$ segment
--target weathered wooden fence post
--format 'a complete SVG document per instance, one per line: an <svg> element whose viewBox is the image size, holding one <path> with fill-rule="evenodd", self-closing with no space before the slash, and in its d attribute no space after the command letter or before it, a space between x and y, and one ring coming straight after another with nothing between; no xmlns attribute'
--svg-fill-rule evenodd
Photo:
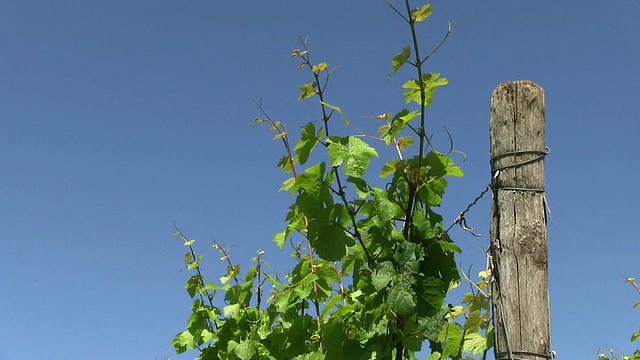
<svg viewBox="0 0 640 360"><path fill-rule="evenodd" d="M545 146L545 107L544 90L533 82L521 80L500 84L495 90L491 99L490 130L493 202L490 234L493 276L495 280L492 285L493 303L492 307L495 330L495 360L554 359L551 347L548 271L547 230L544 158L550 151Z"/></svg>

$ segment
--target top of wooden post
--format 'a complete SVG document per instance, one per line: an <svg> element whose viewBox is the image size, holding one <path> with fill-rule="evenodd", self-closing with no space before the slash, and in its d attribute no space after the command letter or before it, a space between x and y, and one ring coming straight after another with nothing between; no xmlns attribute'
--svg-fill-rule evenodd
<svg viewBox="0 0 640 360"><path fill-rule="evenodd" d="M491 98L490 134L491 138L491 161L493 176L497 171L501 171L493 184L497 188L515 188L539 190L544 190L544 156L549 152L545 145L545 103L544 90L533 81L525 80L517 80L500 84L494 91Z"/></svg>

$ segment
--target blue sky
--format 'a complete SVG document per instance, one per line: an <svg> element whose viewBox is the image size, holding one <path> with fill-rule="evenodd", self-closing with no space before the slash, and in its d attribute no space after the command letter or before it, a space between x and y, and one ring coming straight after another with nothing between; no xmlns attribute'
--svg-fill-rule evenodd
<svg viewBox="0 0 640 360"><path fill-rule="evenodd" d="M0 244L0 360L63 359L188 359L196 355L175 356L170 341L185 325L191 302L184 290L183 247L171 236L174 222L206 252L210 279L219 277L224 268L208 245L212 238L230 247L235 261L246 263L259 247L267 251L266 260L283 272L290 252L280 252L270 239L281 228L290 198L276 191L285 177L275 166L282 150L265 128L251 128L253 118L260 115L252 100L262 98L268 114L294 128L318 117L313 101L297 102L298 86L308 80L289 56L299 44L298 35L309 36L312 60L343 66L333 74L327 101L342 107L352 122L351 134L374 128L367 116L403 109L401 83L415 74L403 71L387 82L391 57L409 43L408 30L382 0L270 1L113 1L105 2L0 0ZM562 2L558 1L516 2L497 0L487 2L435 1L433 16L420 30L424 50L438 43L449 21L458 25L447 43L425 67L448 78L451 84L439 90L428 113L429 128L439 141L447 141L443 126L450 130L457 148L469 155L461 165L467 176L451 181L442 211L450 222L489 182L489 102L492 91L500 82L530 78L546 89L547 141L553 152L547 159L547 191L554 223L549 227L550 282L553 342L560 359L595 359L596 347L607 345L619 352L634 350L628 339L640 324L640 313L630 307L639 297L624 281L625 276L640 276L638 218L638 152L640 81L640 0ZM451 235L465 251L459 262L478 270L485 264L482 253L473 247L487 247L490 202L485 198L466 218L484 237L479 240L458 229Z"/></svg>

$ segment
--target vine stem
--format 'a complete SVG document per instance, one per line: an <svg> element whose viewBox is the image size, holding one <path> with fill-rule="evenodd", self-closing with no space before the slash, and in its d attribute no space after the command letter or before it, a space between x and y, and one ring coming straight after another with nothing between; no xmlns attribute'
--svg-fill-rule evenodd
<svg viewBox="0 0 640 360"><path fill-rule="evenodd" d="M297 171L296 173L294 158L291 149L290 143L288 138L288 134L285 127L278 122L274 121L266 112L262 106L262 101L258 102L254 101L263 115L265 116L265 119L260 121L257 118L255 121L263 122L265 120L270 123L272 128L278 133L277 137L281 139L283 142L292 171L294 178L297 178Z"/></svg>
<svg viewBox="0 0 640 360"><path fill-rule="evenodd" d="M352 225L354 229L353 233L358 242L361 246L366 257L370 267L375 267L375 261L368 250L362 239L362 235L358 229L354 211L349 207L349 202L343 189L341 178L337 165L332 168L337 183L338 189L336 192L340 198L343 204L348 210L351 220ZM333 113L327 113L327 109L324 98L324 91L326 87L326 82L322 87L320 84L319 73L313 72L315 82L319 89L315 91L318 96L320 101L325 133L325 137L330 137L329 125L329 121ZM307 67L313 70L313 66L306 48L306 43L303 41L305 53L302 57ZM326 143L325 146L329 146Z"/></svg>
<svg viewBox="0 0 640 360"><path fill-rule="evenodd" d="M200 281L200 286L205 286L204 282L204 278L201 272L199 264L196 264L196 267L195 267L199 283ZM187 244L189 242L188 238L174 225L177 232L173 235L182 240ZM213 332L217 330L217 324L213 323L210 318L207 318L207 322L209 330ZM212 309L214 308L213 301L213 295L206 291L206 295L210 308ZM195 252L193 249L192 245L188 245L191 256L194 261L197 260ZM199 292L200 300L204 303L203 293ZM189 265L187 261L187 266Z"/></svg>
<svg viewBox="0 0 640 360"><path fill-rule="evenodd" d="M420 57L420 51L415 26L415 19L411 14L411 6L409 0L405 0L405 4L407 15L406 19L410 27L415 57L415 62L413 65L417 70L420 95L420 126L417 130L419 141L419 145L418 164L417 169L410 170L417 173L411 175L408 182L409 188L408 201L405 219L404 232L405 238L409 240L417 194L419 188L420 176L425 149L425 124L426 120L425 115L425 103L424 105L425 93L422 69L422 61Z"/></svg>

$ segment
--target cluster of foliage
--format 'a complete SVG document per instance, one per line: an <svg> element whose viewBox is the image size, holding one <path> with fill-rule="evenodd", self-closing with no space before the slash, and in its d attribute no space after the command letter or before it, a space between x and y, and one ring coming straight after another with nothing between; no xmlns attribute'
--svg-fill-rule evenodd
<svg viewBox="0 0 640 360"><path fill-rule="evenodd" d="M636 350L633 354L629 355L623 355L619 356L611 349L608 350L606 354L602 352L598 348L598 359L603 360L640 360L640 350ZM640 296L640 287L637 283L635 277L626 278L626 282L635 288ZM631 338L631 342L635 342L640 336L640 328L639 331L632 333ZM634 308L640 307L640 300L633 305L633 309Z"/></svg>
<svg viewBox="0 0 640 360"><path fill-rule="evenodd" d="M377 187L366 178L371 161L379 153L360 136L338 136L332 131L337 113L349 127L349 122L341 108L326 101L328 79L332 71L326 62L312 62L306 41L292 53L312 79L301 86L299 100L317 98L322 122L310 122L303 126L298 141L293 145L285 126L269 117L259 103L263 116L256 123L266 123L284 145L286 154L277 164L290 176L280 188L296 197L286 216L287 228L275 235L274 240L281 249L295 237L302 240L292 248L297 265L283 278L269 273L261 249L253 259L253 265L241 276L240 265L232 263L228 250L214 242L214 246L228 266L219 283L205 281L200 265L203 257L196 255L192 241L178 230L175 235L190 249L185 258L188 270L192 271L186 284L187 292L194 300L186 330L176 335L173 344L178 353L197 348L202 359L411 359L429 343L429 360L486 358L493 339L488 305L490 270L482 271L478 282L469 281L471 289L459 306L445 305L445 296L462 281L453 255L461 251L450 238L442 216L435 211L441 206L448 176L463 176L450 156L454 151L441 152L435 149L426 130L425 111L431 105L436 89L448 83L439 73L424 73L423 64L444 42L451 31L451 26L440 44L426 56L421 56L415 26L432 15L430 4L414 8L405 0L401 11L388 0L387 4L409 25L412 44L393 57L390 78L404 65L411 65L417 75L403 84L406 108L394 113L385 113L376 118L382 124L374 137L395 150L397 158L387 161L379 175L385 186ZM224 306L218 307L213 300L217 293L224 293ZM321 153L324 160L312 165L306 163Z"/></svg>

